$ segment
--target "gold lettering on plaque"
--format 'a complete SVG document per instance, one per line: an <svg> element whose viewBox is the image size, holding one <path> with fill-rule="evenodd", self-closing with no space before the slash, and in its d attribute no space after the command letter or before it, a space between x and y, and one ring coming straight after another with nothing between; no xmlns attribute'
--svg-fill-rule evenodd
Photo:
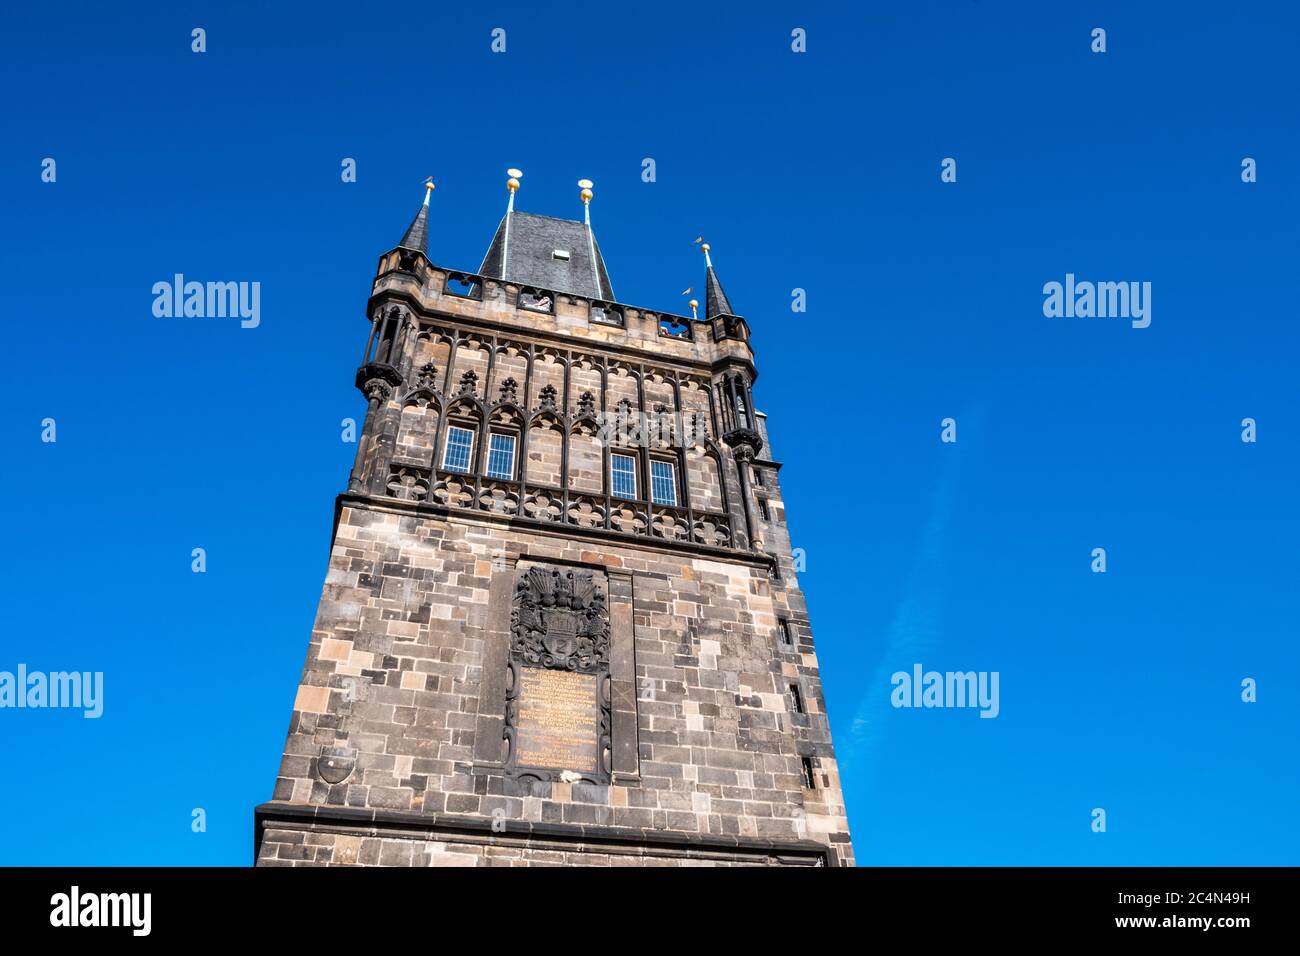
<svg viewBox="0 0 1300 956"><path fill-rule="evenodd" d="M516 762L522 766L561 770L596 772L599 747L599 706L596 675L525 666L520 668L520 689L515 742Z"/></svg>

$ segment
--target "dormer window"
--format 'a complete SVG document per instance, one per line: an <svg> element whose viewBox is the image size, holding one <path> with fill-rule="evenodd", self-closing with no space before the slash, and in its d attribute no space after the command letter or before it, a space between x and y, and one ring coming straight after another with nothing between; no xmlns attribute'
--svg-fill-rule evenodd
<svg viewBox="0 0 1300 956"><path fill-rule="evenodd" d="M553 259L566 262L570 261L570 253L568 250L558 249L554 249L552 253Z"/></svg>

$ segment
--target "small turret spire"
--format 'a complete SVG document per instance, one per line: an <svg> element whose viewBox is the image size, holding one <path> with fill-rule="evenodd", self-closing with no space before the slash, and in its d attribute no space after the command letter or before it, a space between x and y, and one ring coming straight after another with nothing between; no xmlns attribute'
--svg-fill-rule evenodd
<svg viewBox="0 0 1300 956"><path fill-rule="evenodd" d="M706 267L706 284L705 317L707 321L719 316L736 316L717 276L710 258L710 246L707 242L703 242L701 247L705 257ZM703 239L697 239L698 243Z"/></svg>
<svg viewBox="0 0 1300 956"><path fill-rule="evenodd" d="M428 212L430 197L434 188L433 177L427 177L425 184L425 196L421 207L412 221L399 244L399 248L403 248L417 251L427 256L427 234Z"/></svg>

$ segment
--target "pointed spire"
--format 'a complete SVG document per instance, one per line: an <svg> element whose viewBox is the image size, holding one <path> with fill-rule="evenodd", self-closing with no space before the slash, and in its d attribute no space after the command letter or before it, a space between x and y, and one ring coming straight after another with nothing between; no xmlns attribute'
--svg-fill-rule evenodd
<svg viewBox="0 0 1300 956"><path fill-rule="evenodd" d="M427 257L427 239L428 209L431 194L434 188L433 178L429 177L425 184L425 195L423 203L399 244L399 248L404 248L420 252Z"/></svg>
<svg viewBox="0 0 1300 956"><path fill-rule="evenodd" d="M712 264L710 256L710 247L708 243L703 243L702 248L706 263L706 285L705 316L706 320L711 320L716 317L725 315L736 316L717 276Z"/></svg>
<svg viewBox="0 0 1300 956"><path fill-rule="evenodd" d="M507 186L509 196L507 210L503 224L504 232L500 276L503 280L508 278L510 226L514 208L515 194L520 186L519 180L524 175L522 171L513 167L507 170L508 179Z"/></svg>
<svg viewBox="0 0 1300 956"><path fill-rule="evenodd" d="M582 179L577 182L581 189L580 196L584 204L584 224L586 228L589 247L589 257L591 266L593 285L598 291L601 287L600 278L598 272L594 236L591 228L590 213L590 202L593 197L592 189L593 185L592 181L588 179Z"/></svg>

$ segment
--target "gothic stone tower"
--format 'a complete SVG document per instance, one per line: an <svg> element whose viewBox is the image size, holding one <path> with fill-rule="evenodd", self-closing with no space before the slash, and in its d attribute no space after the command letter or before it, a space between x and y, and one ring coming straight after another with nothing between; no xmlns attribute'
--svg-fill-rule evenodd
<svg viewBox="0 0 1300 956"><path fill-rule="evenodd" d="M338 498L329 567L272 799L255 810L255 855L258 865L851 865L852 851L806 606L795 575L776 462L750 392L757 376L748 323L734 312L707 256L705 316L678 316L618 303L589 223L513 211L517 178L511 178L509 206L477 274L438 267L426 256L430 192L399 246L381 257L368 306L369 340L355 380L368 405L348 490Z"/></svg>

